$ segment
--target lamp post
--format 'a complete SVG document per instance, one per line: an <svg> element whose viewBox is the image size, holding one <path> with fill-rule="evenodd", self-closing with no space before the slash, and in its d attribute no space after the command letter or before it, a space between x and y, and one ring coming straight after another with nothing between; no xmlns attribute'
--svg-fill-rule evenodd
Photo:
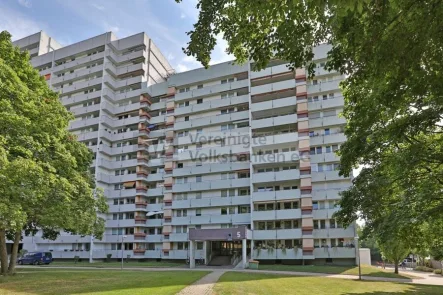
<svg viewBox="0 0 443 295"><path fill-rule="evenodd" d="M121 249L121 270L123 270L123 266L124 260L123 256L124 254L124 239L127 237L124 235L122 236Z"/></svg>
<svg viewBox="0 0 443 295"><path fill-rule="evenodd" d="M361 277L361 265L360 260L359 243L359 237L357 236L353 239L355 239L356 246L355 244L356 250L356 254L358 263L359 273L359 280L363 279Z"/></svg>

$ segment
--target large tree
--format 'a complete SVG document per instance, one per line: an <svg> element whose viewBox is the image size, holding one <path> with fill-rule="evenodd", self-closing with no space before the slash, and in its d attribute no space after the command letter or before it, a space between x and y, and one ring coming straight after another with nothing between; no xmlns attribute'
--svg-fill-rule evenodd
<svg viewBox="0 0 443 295"><path fill-rule="evenodd" d="M340 203L341 209L337 216L344 224L348 224L360 217L366 219L368 231L376 231L386 218L390 218L398 233L409 224L419 231L421 226L432 227L443 220L443 131L441 127L443 116L443 32L441 24L443 17L443 3L439 0L324 0L272 0L260 1L238 0L198 0L200 14L193 30L188 33L190 41L184 51L207 66L218 35L222 34L228 45L227 52L233 54L240 63L252 58L257 69L263 69L271 59L287 60L293 68L306 66L313 75L312 57L312 47L327 41L332 45L325 68L337 70L346 75L346 79L341 85L345 99L344 115L348 122L345 132L348 140L341 146L341 174L348 177L353 169L360 165L364 168L354 181L354 186L345 192ZM382 208L389 206L391 211L387 212Z"/></svg>
<svg viewBox="0 0 443 295"><path fill-rule="evenodd" d="M53 239L61 230L86 235L90 233L100 238L104 230L104 220L98 216L96 212L105 212L108 208L101 192L95 189L93 177L89 171L92 160L92 154L85 145L76 141L76 137L68 132L68 125L73 116L61 104L56 93L51 90L44 80L29 62L29 54L20 52L20 50L12 45L9 32L0 32L0 242L1 273L7 273L7 264L6 241L7 237L13 240L13 245L9 268L10 273L14 272L19 242L23 231L33 233L38 229Z"/></svg>

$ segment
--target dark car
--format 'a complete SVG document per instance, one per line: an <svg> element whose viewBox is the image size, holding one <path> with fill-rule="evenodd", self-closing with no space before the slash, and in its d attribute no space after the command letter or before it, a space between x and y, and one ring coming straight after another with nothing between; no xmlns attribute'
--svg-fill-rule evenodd
<svg viewBox="0 0 443 295"><path fill-rule="evenodd" d="M17 263L21 265L26 264L34 265L45 264L49 264L53 261L52 257L52 253L48 252L31 252L26 254L22 257L17 260Z"/></svg>

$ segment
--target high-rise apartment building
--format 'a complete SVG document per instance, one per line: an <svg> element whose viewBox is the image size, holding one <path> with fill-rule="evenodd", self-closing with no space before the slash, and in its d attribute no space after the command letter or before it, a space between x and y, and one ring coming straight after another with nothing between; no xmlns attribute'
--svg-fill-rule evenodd
<svg viewBox="0 0 443 295"><path fill-rule="evenodd" d="M289 70L284 62L272 61L265 70L254 72L252 63L237 65L229 62L176 74L152 41L143 33L118 40L111 32L69 46L39 51L48 42L35 40L37 34L14 42L25 50L38 43L38 54L30 60L55 91L59 91L61 102L77 117L68 128L96 154L91 168L95 173L97 185L104 189L110 208L106 218L106 231L102 240L65 234L51 242L38 236L26 239L24 247L29 250L52 251L54 258L103 258L110 254L114 257L177 259L204 259L205 263L224 264L246 263L246 258L294 263L354 263L356 255L354 246L355 227L344 228L332 218L340 192L351 185L351 179L338 176L339 157L335 153L345 139L343 132L345 120L338 116L344 105L338 85L344 76L323 70L328 45L317 46L314 50L317 67L315 79L308 79L304 69Z"/></svg>

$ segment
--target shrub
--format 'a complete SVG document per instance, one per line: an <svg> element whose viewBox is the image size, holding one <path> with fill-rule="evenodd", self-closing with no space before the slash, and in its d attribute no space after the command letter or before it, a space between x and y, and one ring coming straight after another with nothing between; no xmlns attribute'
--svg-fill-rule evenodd
<svg viewBox="0 0 443 295"><path fill-rule="evenodd" d="M105 261L106 262L110 262L111 260L112 254L108 254L106 255L107 257Z"/></svg>
<svg viewBox="0 0 443 295"><path fill-rule="evenodd" d="M442 274L442 270L440 269L436 269L432 272L434 272L434 274Z"/></svg>
<svg viewBox="0 0 443 295"><path fill-rule="evenodd" d="M429 272L433 272L434 270L435 269L425 266L417 266L414 270L418 271Z"/></svg>

